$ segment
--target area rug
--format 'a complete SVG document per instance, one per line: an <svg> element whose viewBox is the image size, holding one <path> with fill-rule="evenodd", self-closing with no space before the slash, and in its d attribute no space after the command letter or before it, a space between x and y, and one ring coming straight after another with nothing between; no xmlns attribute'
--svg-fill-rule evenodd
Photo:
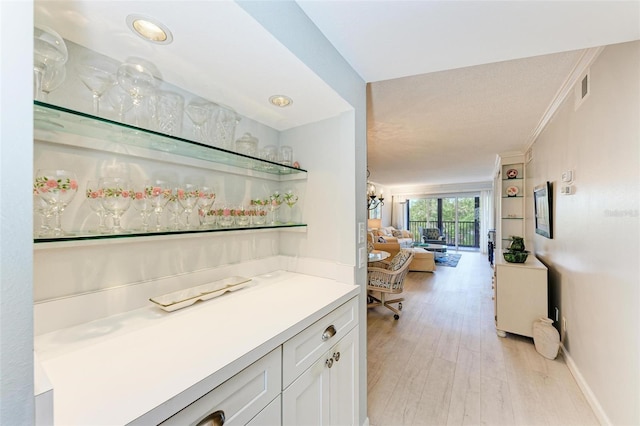
<svg viewBox="0 0 640 426"><path fill-rule="evenodd" d="M445 256L435 258L435 262L437 266L439 266L456 267L461 257L461 254L458 254L452 253Z"/></svg>

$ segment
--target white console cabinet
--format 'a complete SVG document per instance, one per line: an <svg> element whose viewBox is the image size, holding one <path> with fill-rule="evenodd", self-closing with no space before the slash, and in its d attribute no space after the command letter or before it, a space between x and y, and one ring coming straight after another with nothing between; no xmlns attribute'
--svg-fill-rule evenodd
<svg viewBox="0 0 640 426"><path fill-rule="evenodd" d="M496 256L495 267L494 286L495 318L497 333L500 337L505 337L507 332L529 337L533 336L532 323L541 317L548 317L547 267L530 253L525 264L507 263L500 254Z"/></svg>

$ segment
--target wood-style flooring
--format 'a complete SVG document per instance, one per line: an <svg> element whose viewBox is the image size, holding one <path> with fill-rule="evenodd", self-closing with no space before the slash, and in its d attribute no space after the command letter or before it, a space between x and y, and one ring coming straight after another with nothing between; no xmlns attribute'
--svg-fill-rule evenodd
<svg viewBox="0 0 640 426"><path fill-rule="evenodd" d="M475 252L462 252L462 257L456 268L438 267L436 273L410 272L405 281L403 310L399 320L394 320L392 312L382 307L368 309L368 415L371 426L429 425L598 425L597 420L560 354L555 360L547 360L535 351L532 339L509 334L504 339L496 336L491 285L492 270L485 255Z"/></svg>

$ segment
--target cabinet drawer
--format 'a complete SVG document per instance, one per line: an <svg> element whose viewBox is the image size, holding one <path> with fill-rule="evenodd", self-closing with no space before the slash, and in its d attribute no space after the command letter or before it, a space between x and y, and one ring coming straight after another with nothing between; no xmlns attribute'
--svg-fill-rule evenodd
<svg viewBox="0 0 640 426"><path fill-rule="evenodd" d="M281 390L281 349L277 348L191 404L163 422L162 425L197 425L209 416L219 411L223 412L225 425L245 425L279 395Z"/></svg>
<svg viewBox="0 0 640 426"><path fill-rule="evenodd" d="M293 382L298 376L310 366L332 346L357 324L358 320L357 296L333 311L284 343L283 348L283 389Z"/></svg>

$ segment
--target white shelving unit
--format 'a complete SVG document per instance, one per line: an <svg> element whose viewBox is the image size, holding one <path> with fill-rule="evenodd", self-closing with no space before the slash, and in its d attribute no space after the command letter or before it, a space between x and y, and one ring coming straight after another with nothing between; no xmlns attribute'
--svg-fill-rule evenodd
<svg viewBox="0 0 640 426"><path fill-rule="evenodd" d="M525 221L526 217L525 208L525 165L523 155L516 155L512 156L498 156L496 177L494 183L494 188L497 208L496 209L496 257L502 257L501 253L503 249L508 248L512 236L517 236L524 237L525 233Z"/></svg>

